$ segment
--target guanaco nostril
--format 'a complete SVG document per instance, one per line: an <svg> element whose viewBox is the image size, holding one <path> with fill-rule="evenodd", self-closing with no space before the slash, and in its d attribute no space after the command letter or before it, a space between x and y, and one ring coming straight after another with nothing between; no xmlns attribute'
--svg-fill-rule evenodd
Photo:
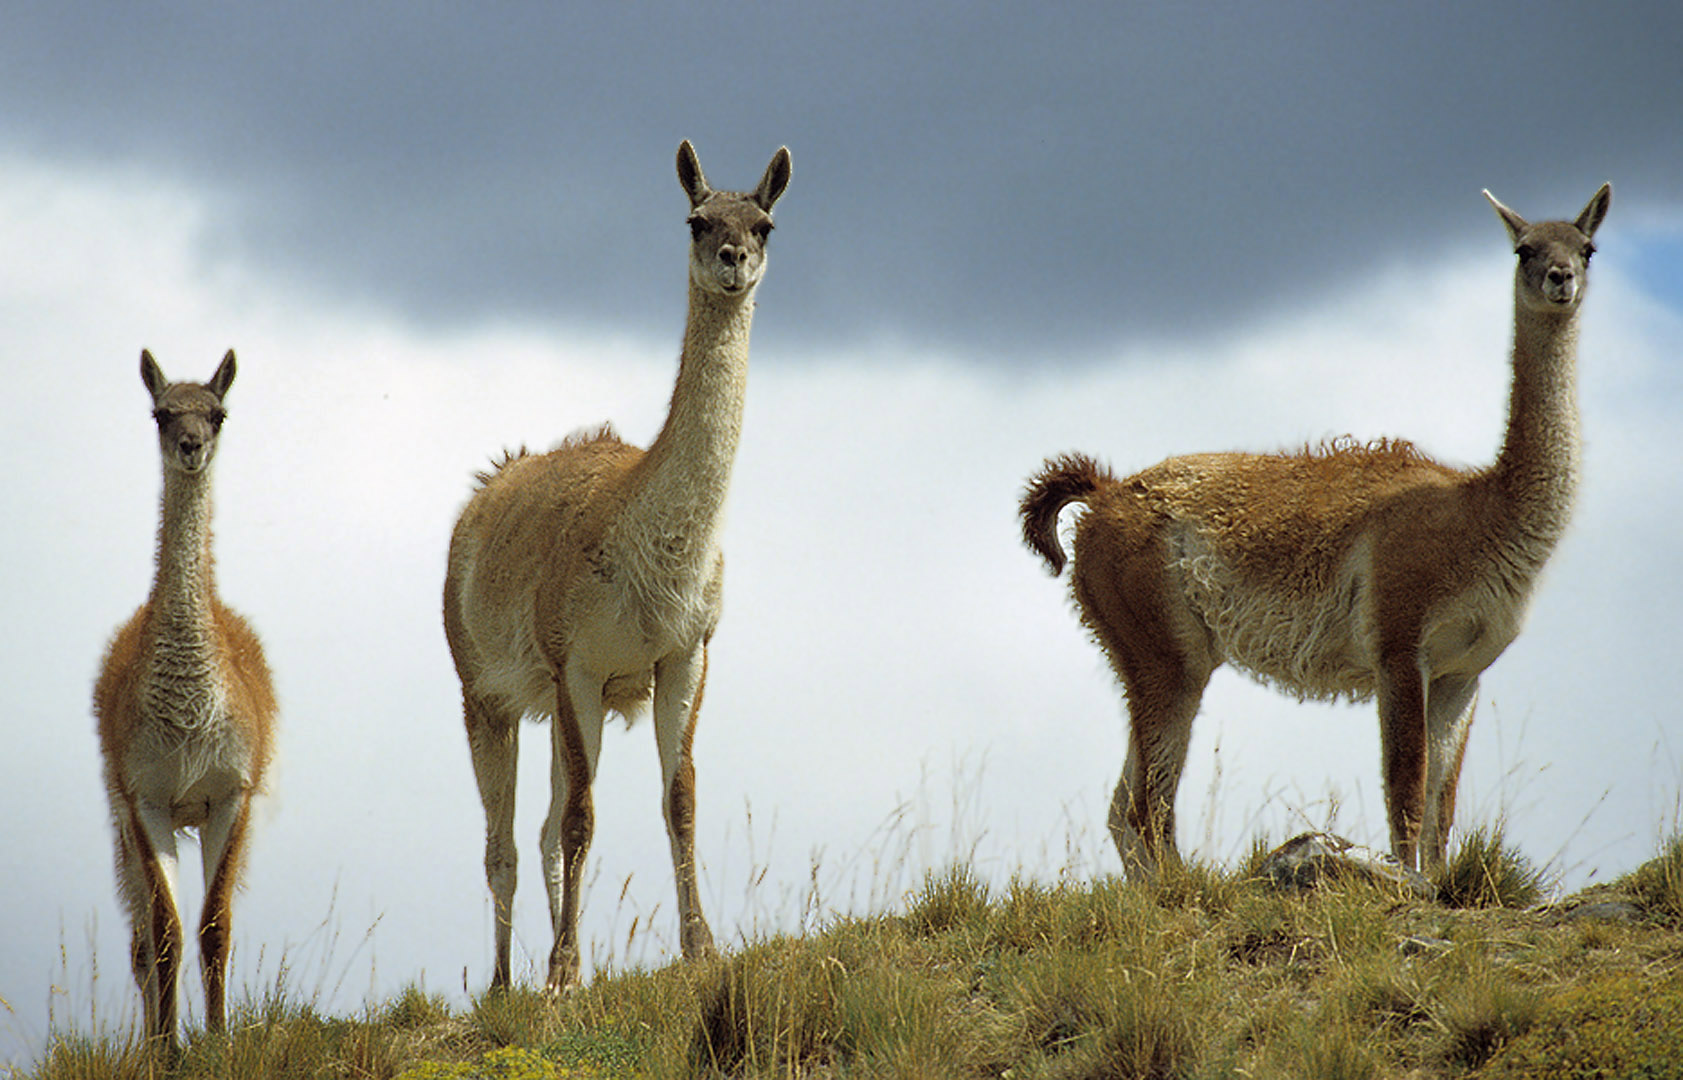
<svg viewBox="0 0 1683 1080"><path fill-rule="evenodd" d="M1550 282L1558 284L1569 280L1572 276L1571 272L1563 268L1557 267L1553 267L1548 272L1547 277Z"/></svg>

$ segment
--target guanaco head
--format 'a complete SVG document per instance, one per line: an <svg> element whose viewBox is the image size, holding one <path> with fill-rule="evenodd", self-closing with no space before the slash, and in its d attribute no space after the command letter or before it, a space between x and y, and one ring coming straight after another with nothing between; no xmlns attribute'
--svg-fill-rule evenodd
<svg viewBox="0 0 1683 1080"><path fill-rule="evenodd" d="M203 384L188 382L171 383L147 349L141 355L141 377L153 400L153 415L158 427L160 449L166 466L188 474L195 474L205 469L213 459L219 434L226 415L223 399L236 374L235 352L229 349L209 381Z"/></svg>
<svg viewBox="0 0 1683 1080"><path fill-rule="evenodd" d="M766 243L773 226L770 212L790 180L791 162L789 151L783 146L774 154L757 188L751 193L716 191L709 186L690 141L684 140L677 151L677 173L692 206L688 224L691 231L690 276L693 283L706 290L728 296L744 295L758 283L764 273Z"/></svg>
<svg viewBox="0 0 1683 1080"><path fill-rule="evenodd" d="M1541 311L1570 312L1581 300L1587 280L1587 267L1595 248L1592 237L1607 213L1611 196L1611 183L1604 183L1573 222L1553 221L1532 225L1485 190L1484 194L1502 219L1518 257L1516 287L1520 300L1532 309Z"/></svg>

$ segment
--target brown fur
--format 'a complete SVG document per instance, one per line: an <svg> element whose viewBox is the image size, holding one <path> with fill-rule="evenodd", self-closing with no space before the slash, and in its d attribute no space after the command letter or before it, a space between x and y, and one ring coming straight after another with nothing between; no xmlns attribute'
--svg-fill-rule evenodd
<svg viewBox="0 0 1683 1080"><path fill-rule="evenodd" d="M1082 620L1106 652L1125 690L1130 718L1129 756L1112 803L1110 827L1130 874L1146 873L1174 849L1173 806L1193 718L1212 670L1225 660L1298 697L1378 699L1385 790L1393 854L1410 867L1423 848L1427 863L1442 862L1479 675L1517 634L1536 577L1565 527L1576 479L1578 446L1575 397L1576 322L1594 233L1611 198L1604 186L1574 223L1529 224L1492 198L1516 246L1514 372L1507 436L1494 466L1464 471L1433 462L1403 440L1360 444L1347 439L1287 454L1206 454L1172 458L1125 479L1079 453L1051 459L1029 485L1020 505L1024 540L1058 574L1065 561L1056 526L1059 512L1072 501L1088 506L1076 529L1072 590Z"/></svg>
<svg viewBox="0 0 1683 1080"><path fill-rule="evenodd" d="M680 148L676 169L690 203L689 307L683 349L667 421L647 452L624 443L606 426L574 435L547 454L507 453L481 480L453 531L444 595L444 625L463 691L464 717L487 823L486 868L497 916L493 987L509 985L511 920L517 861L512 839L517 723L522 714L551 718L551 804L541 840L554 934L547 983L555 991L577 983L580 967L577 921L582 870L593 832L592 785L605 715L615 711L630 720L651 701L663 776L663 808L673 855L682 948L686 957L706 955L713 947L695 883L693 738L706 672L706 648L717 623L723 580L718 534L741 424L750 330L771 210L790 178L787 149L777 152L753 194L713 191L687 141Z"/></svg>
<svg viewBox="0 0 1683 1080"><path fill-rule="evenodd" d="M199 829L205 862L206 895L198 932L209 1029L223 1031L233 894L244 870L252 796L261 790L271 752L277 704L260 642L245 620L222 604L214 589L209 516L209 468L221 422L223 397L234 376L234 354L230 351L209 384L167 383L148 352L142 354L142 375L153 395L165 465L165 490L159 537L158 570L150 597L112 637L92 697L115 833L119 891L132 923L132 968L145 1003L147 1034L173 1048L176 1040L176 984L182 957L182 932L172 878L176 829ZM196 471L179 468L178 462L203 458Z"/></svg>

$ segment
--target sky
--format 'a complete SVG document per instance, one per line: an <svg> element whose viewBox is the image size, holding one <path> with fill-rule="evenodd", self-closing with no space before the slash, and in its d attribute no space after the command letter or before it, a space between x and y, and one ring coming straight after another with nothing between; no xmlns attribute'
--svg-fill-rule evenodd
<svg viewBox="0 0 1683 1080"><path fill-rule="evenodd" d="M1616 186L1584 310L1580 362L1585 471L1573 527L1544 574L1525 632L1484 676L1461 792L1461 824L1505 820L1509 838L1568 890L1633 869L1678 827L1683 771L1678 644L1683 575L1670 556L1683 513L1672 442L1683 394L1682 14L1674 4L1411 6L856 5L845 15L793 5L498 5L178 5L147 11L70 2L10 10L0 48L0 441L4 450L0 772L0 1061L30 1059L50 1031L129 1024L136 1010L88 696L103 646L150 586L160 467L137 355L147 346L172 378L206 379L229 346L241 359L215 470L219 589L262 635L283 706L279 751L235 914L235 1000L281 985L326 1011L354 1012L416 982L461 1004L489 981L492 913L482 874L483 827L438 608L448 534L477 470L506 446L544 447L605 419L645 445L664 418L682 328L687 209L672 160L687 137L716 187L751 188L780 144L794 157L756 313L749 397L725 533L727 584L696 747L702 902L722 945L893 905L931 868L965 858L999 888L1015 875L1086 881L1120 870L1102 823L1126 738L1119 688L1056 581L1017 540L1016 496L1045 456L1078 448L1129 472L1176 453L1399 434L1451 464L1488 462L1504 423L1512 289L1509 245L1480 188L1533 219L1574 216L1604 179ZM1377 848L1386 843L1373 706L1300 704L1222 668L1205 696L1179 798L1181 849L1230 864L1256 837L1326 826ZM582 931L591 968L669 963L677 933L651 726L605 737ZM536 845L547 796L545 732L528 724L517 822L516 977L537 982L550 944ZM198 903L196 850L187 846L183 894Z"/></svg>

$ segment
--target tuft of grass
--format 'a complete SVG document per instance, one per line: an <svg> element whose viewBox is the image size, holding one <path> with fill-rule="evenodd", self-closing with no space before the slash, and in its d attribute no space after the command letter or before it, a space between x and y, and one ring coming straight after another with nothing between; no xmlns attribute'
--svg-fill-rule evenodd
<svg viewBox="0 0 1683 1080"><path fill-rule="evenodd" d="M444 997L438 994L429 994L418 985L412 984L400 991L397 997L384 1008L382 1015L385 1023L399 1030L422 1029L438 1025L448 1021L450 1015L448 1005Z"/></svg>
<svg viewBox="0 0 1683 1080"><path fill-rule="evenodd" d="M1544 1076L1657 1078L1683 1076L1683 981L1673 977L1657 983L1653 978L1626 973L1580 986L1567 987L1548 999L1527 1031L1508 1041L1480 1076L1499 1078Z"/></svg>
<svg viewBox="0 0 1683 1080"><path fill-rule="evenodd" d="M1047 1065L1047 1075L1068 1080L1120 1076L1166 1080L1191 1075L1200 1053L1193 1013L1172 976L1125 965L1122 953L1106 950L1018 968L1012 975L1004 1004L1016 1019L1026 1048Z"/></svg>
<svg viewBox="0 0 1683 1080"><path fill-rule="evenodd" d="M1006 984L995 992L1017 1016L1026 1042L1046 1056L1054 1058L1075 1047L1105 1025L1111 1010L1106 991L1116 975L1100 962L1092 961L1054 965L1025 964L1020 961L1005 972Z"/></svg>
<svg viewBox="0 0 1683 1080"><path fill-rule="evenodd" d="M163 1061L157 1060L132 1038L119 1043L110 1038L99 1038L73 1033L54 1035L42 1059L30 1075L45 1080L78 1080L82 1078L107 1077L117 1080L137 1080L154 1076L162 1072Z"/></svg>
<svg viewBox="0 0 1683 1080"><path fill-rule="evenodd" d="M838 984L847 971L846 962L809 942L792 942L786 946L770 943L751 946L703 976L689 1059L697 1075L739 1075L748 1070L767 1070L787 1074L802 1072L809 1063L821 1062L832 1053L840 1035Z"/></svg>
<svg viewBox="0 0 1683 1080"><path fill-rule="evenodd" d="M554 1013L550 996L546 990L529 988L512 988L504 990L492 990L475 999L472 1010L467 1019L470 1031L476 1040L493 1048L546 1041L552 1037Z"/></svg>
<svg viewBox="0 0 1683 1080"><path fill-rule="evenodd" d="M1379 1058L1359 1030L1346 1025L1327 1026L1317 1019L1301 1019L1275 1047L1262 1075L1279 1078L1326 1080L1371 1080L1382 1075Z"/></svg>
<svg viewBox="0 0 1683 1080"><path fill-rule="evenodd" d="M1327 995L1359 1029L1385 1035L1405 1035L1429 1025L1432 1018L1425 990L1413 965L1397 951L1390 951L1366 957L1337 974Z"/></svg>
<svg viewBox="0 0 1683 1080"><path fill-rule="evenodd" d="M1053 1073L1062 1080L1107 1080L1114 1077L1136 1077L1142 1080L1178 1080L1191 1076L1197 1063L1197 1045L1188 1016L1167 996L1139 994L1127 996L1120 1016L1108 1024L1090 1044L1071 1056L1070 1062Z"/></svg>
<svg viewBox="0 0 1683 1080"><path fill-rule="evenodd" d="M1538 990L1516 982L1505 974L1491 972L1473 976L1470 980L1449 987L1438 1018L1446 1035L1442 1055L1449 1064L1469 1069L1480 1068L1507 1045L1532 1027L1540 1013L1543 996Z"/></svg>
<svg viewBox="0 0 1683 1080"><path fill-rule="evenodd" d="M1539 902L1545 893L1545 876L1516 848L1508 844L1502 826L1492 828L1478 827L1469 832L1442 869L1438 882L1438 902L1450 908L1527 908Z"/></svg>
<svg viewBox="0 0 1683 1080"><path fill-rule="evenodd" d="M1028 879L1017 877L1012 879L1005 893L993 910L988 926L987 946L995 950L1022 953L1050 947L1060 936L1060 894L1051 887Z"/></svg>
<svg viewBox="0 0 1683 1080"><path fill-rule="evenodd" d="M1676 926L1683 925L1683 835L1678 835L1663 846L1658 856L1615 883L1615 888L1621 888L1646 915L1658 921Z"/></svg>
<svg viewBox="0 0 1683 1080"><path fill-rule="evenodd" d="M1073 890L1061 895L1055 915L1055 943L1058 947L1094 949L1109 946L1125 947L1140 944L1162 918L1162 913L1144 889L1128 886L1118 878L1098 880L1085 890Z"/></svg>
<svg viewBox="0 0 1683 1080"><path fill-rule="evenodd" d="M914 935L927 937L986 922L989 909L989 889L986 883L977 878L968 866L955 865L938 874L933 872L927 875L921 888L913 897L904 918L905 924Z"/></svg>
<svg viewBox="0 0 1683 1080"><path fill-rule="evenodd" d="M1323 951L1317 937L1305 925L1304 915L1308 905L1282 903L1276 898L1259 894L1246 898L1235 906L1227 923L1225 935L1225 953L1230 962L1254 966L1269 964L1313 964L1319 960Z"/></svg>
<svg viewBox="0 0 1683 1080"><path fill-rule="evenodd" d="M1266 833L1260 833L1253 837L1246 853L1237 866L1233 875L1240 883L1264 882L1268 875L1264 869L1269 857L1277 846Z"/></svg>
<svg viewBox="0 0 1683 1080"><path fill-rule="evenodd" d="M1203 862L1191 862L1180 859L1166 859L1153 879L1143 886L1161 908L1177 910L1195 910L1206 914L1219 916L1229 911L1242 893L1246 879L1236 875L1224 873L1214 864Z"/></svg>

